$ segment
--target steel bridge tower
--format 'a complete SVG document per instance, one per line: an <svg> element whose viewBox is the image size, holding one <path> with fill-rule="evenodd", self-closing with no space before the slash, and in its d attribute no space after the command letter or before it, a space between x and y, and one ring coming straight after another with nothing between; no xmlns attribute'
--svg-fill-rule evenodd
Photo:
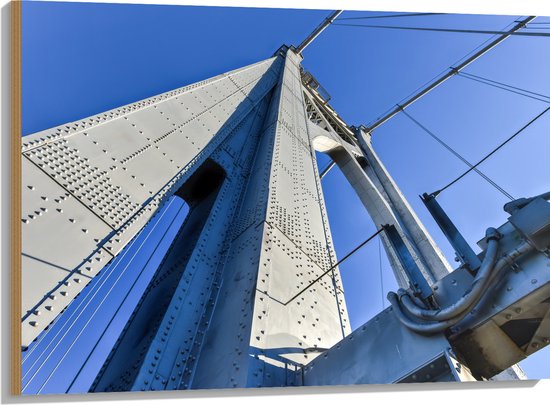
<svg viewBox="0 0 550 405"><path fill-rule="evenodd" d="M524 249L522 271L510 273L515 295L497 293L497 302L468 317L466 328L442 327L433 319L416 324L401 313L399 301L352 333L323 198L315 151L328 154L354 188L377 227L403 297L408 289L412 303L428 311L451 305L469 292L485 253L480 254L477 268L466 261L454 272L401 193L371 145L369 129L348 126L329 105L316 79L301 67L301 48L283 46L267 60L76 122L28 136L22 148L23 182L23 393L42 393L173 389L466 380L490 378L536 350L546 344L543 330L550 275L541 273L546 241L522 218L499 229L509 253L521 238L538 243L536 251ZM158 212L174 195L184 199L190 212L175 233L168 252L153 266L141 230L158 219ZM539 327L529 338L513 332L533 316L518 315L535 310ZM125 257L129 245L142 243L142 260ZM530 267L538 269L536 286L525 273ZM492 234L480 244L486 250L498 236ZM538 198L539 209L548 214L548 203ZM506 312L523 299L522 311ZM509 312L517 323L506 328ZM500 345L497 353L488 343Z"/></svg>

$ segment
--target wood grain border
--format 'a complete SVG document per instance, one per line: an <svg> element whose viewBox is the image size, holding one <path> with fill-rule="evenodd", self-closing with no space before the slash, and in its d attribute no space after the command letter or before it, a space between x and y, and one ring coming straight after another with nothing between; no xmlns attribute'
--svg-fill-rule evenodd
<svg viewBox="0 0 550 405"><path fill-rule="evenodd" d="M10 372L10 390L12 395L21 395L21 319L21 236L21 189L22 185L21 168L21 46L21 14L22 6L21 1L15 0L10 2L11 26L11 60L10 64L11 94L11 211L11 268L10 291L11 317Z"/></svg>

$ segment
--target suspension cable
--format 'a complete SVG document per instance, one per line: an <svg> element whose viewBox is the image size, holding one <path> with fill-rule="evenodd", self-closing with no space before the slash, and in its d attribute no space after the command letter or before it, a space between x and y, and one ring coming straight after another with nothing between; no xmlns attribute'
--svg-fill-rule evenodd
<svg viewBox="0 0 550 405"><path fill-rule="evenodd" d="M459 76L500 89L508 91L512 93L547 103L550 103L550 97L542 94L533 92L517 87L483 77L462 71L463 72L456 72Z"/></svg>
<svg viewBox="0 0 550 405"><path fill-rule="evenodd" d="M439 15L443 15L446 13L401 13L403 14L383 15L368 16L356 17L339 17L334 21L351 20L375 19L395 18L402 17L427 16Z"/></svg>
<svg viewBox="0 0 550 405"><path fill-rule="evenodd" d="M403 109L409 106L440 85L489 51L506 39L514 32L520 29L535 19L537 16L528 16L519 21L503 34L493 39L489 38L483 43L471 52L455 63L454 67L448 69L417 90L416 92L400 102L400 106L387 111L373 122L367 125L367 131L372 133L372 131L393 117ZM510 23L507 27L511 25Z"/></svg>
<svg viewBox="0 0 550 405"><path fill-rule="evenodd" d="M453 185L460 180L470 172L476 168L509 142L522 132L547 112L550 110L550 107L548 107L540 113L512 135L500 144L484 157L470 168L463 173L452 181L432 194L436 196L445 190Z"/></svg>
<svg viewBox="0 0 550 405"><path fill-rule="evenodd" d="M413 27L395 26L375 25L340 23L332 23L336 26L349 26L354 27L387 29L406 30L425 31L438 32L461 33L477 34L508 35L538 37L550 37L550 33L538 32L511 32L492 30L455 29L428 27Z"/></svg>
<svg viewBox="0 0 550 405"><path fill-rule="evenodd" d="M385 307L384 283L383 277L382 258L381 242L381 238L378 238L378 246L379 266L380 285L381 295L382 309L386 308Z"/></svg>
<svg viewBox="0 0 550 405"><path fill-rule="evenodd" d="M424 91L425 88L429 88L436 83L440 83L453 75L453 67L444 70L419 86L405 97L399 101L397 105L401 104L403 108L406 106L410 105L409 100L418 93L419 94ZM454 68L456 73L466 66L461 63L472 55L476 54L477 51L482 49L485 45L494 40L496 36L492 36L484 41L482 43L453 63L453 66L458 66L458 68ZM384 122L397 112L394 107L390 107L377 117L374 121L365 126L371 130L373 130ZM508 30L514 23L518 23L520 21L515 21L508 24L501 30Z"/></svg>
<svg viewBox="0 0 550 405"><path fill-rule="evenodd" d="M512 201L516 199L500 186L481 171L473 166L470 162L449 145L436 135L407 112L403 110L403 114L405 115L419 127L437 142L466 165L477 173L498 191Z"/></svg>
<svg viewBox="0 0 550 405"><path fill-rule="evenodd" d="M319 276L296 294L286 302L282 305L287 305L298 297L306 291L313 285L316 283L323 277L327 274L332 271L341 264L362 247L373 239L382 232L384 231L383 226L373 234L347 254L340 260Z"/></svg>
<svg viewBox="0 0 550 405"><path fill-rule="evenodd" d="M320 173L319 175L320 179L323 179L328 172L334 167L335 163L335 162L333 159Z"/></svg>
<svg viewBox="0 0 550 405"><path fill-rule="evenodd" d="M337 10L332 12L329 16L325 18L321 24L315 28L316 29L298 45L295 50L296 54L300 55L305 48L313 42L329 25L333 24L333 22L344 10Z"/></svg>

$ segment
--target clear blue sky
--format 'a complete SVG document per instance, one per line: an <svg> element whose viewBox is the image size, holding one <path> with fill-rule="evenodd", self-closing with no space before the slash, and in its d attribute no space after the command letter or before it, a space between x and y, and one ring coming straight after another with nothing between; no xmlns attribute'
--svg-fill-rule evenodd
<svg viewBox="0 0 550 405"><path fill-rule="evenodd" d="M297 44L327 15L327 11L59 3L23 2L23 135L28 134L92 115L267 58L282 44ZM486 40L488 35L471 34L395 31L333 26L324 32L304 53L303 67L311 71L332 96L331 104L350 125L366 124ZM545 108L546 104L458 77L454 77L407 110L471 161L476 161ZM453 252L418 198L419 193L434 191L465 170L464 165L437 144L404 116L398 115L374 132L374 146L415 210L453 264ZM481 166L482 170L515 197L535 195L550 190L550 118L548 114ZM550 96L550 38L512 37L469 67L466 71ZM341 269L352 326L356 328L386 305L382 297L396 286L384 254L380 255L376 239L352 257ZM507 219L501 207L507 200L475 174L471 174L437 199L472 245L483 236L487 226L498 226ZM341 257L374 232L374 226L357 197L336 167L322 181L337 254ZM431 26L499 30L513 22L518 16L445 15L367 21L372 24ZM530 378L550 378L550 352L548 348L521 364ZM343 17L381 14L364 12L346 12ZM325 167L327 157L321 157L319 165ZM380 268L384 286L381 292Z"/></svg>

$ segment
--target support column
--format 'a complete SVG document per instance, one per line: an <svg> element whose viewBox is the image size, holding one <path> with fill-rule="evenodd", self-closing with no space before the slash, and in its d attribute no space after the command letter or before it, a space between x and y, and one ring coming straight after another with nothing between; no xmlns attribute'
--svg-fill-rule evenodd
<svg viewBox="0 0 550 405"><path fill-rule="evenodd" d="M409 204L391 176L372 147L371 136L362 126L356 129L356 136L362 151L367 161L366 171L370 178L375 178L379 182L384 193L385 198L393 213L398 220L404 232L413 244L420 259L425 265L434 280L440 279L451 271L451 267Z"/></svg>
<svg viewBox="0 0 550 405"><path fill-rule="evenodd" d="M383 190L376 184L378 179L371 177L353 154L345 148L341 146L328 151L328 153L338 166L355 191L368 212L378 230L385 225L394 226L403 242L404 247L407 249L423 275L430 285L436 280L430 271L427 267L415 248L413 242L408 236L404 229L400 220L393 209ZM386 233L381 233L381 238L396 279L399 286L403 288L409 288L409 278L407 274L407 270L400 260L399 256Z"/></svg>

